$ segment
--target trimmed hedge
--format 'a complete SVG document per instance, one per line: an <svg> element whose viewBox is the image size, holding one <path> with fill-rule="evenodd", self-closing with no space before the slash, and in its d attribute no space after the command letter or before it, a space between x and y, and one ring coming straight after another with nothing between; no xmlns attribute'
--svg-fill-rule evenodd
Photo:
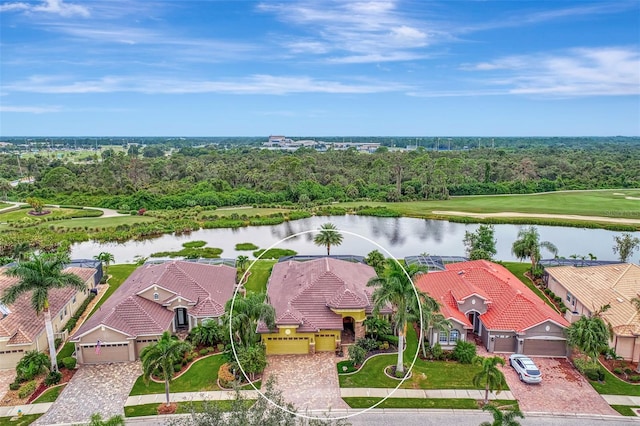
<svg viewBox="0 0 640 426"><path fill-rule="evenodd" d="M36 389L37 384L35 380L33 380L28 382L23 385L22 386L18 392L18 397L22 399L27 397L31 395Z"/></svg>
<svg viewBox="0 0 640 426"><path fill-rule="evenodd" d="M88 306L91 301L95 298L95 294L89 293L88 297L85 300L80 306L74 315L68 320L63 329L68 331L70 333L76 325L80 317L84 312Z"/></svg>

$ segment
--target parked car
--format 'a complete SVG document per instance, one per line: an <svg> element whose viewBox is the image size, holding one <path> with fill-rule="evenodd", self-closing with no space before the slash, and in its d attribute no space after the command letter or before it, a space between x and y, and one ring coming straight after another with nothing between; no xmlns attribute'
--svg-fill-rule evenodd
<svg viewBox="0 0 640 426"><path fill-rule="evenodd" d="M528 357L524 355L520 354L512 354L509 358L509 365L512 366L518 375L521 381L527 383L536 384L542 382L542 376L540 371L533 361Z"/></svg>

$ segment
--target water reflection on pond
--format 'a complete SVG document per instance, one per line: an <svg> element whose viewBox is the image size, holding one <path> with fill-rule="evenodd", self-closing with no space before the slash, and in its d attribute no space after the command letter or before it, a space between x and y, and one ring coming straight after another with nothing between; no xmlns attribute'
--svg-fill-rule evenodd
<svg viewBox="0 0 640 426"><path fill-rule="evenodd" d="M241 252L234 250L237 243L250 242L262 248L266 248L283 239L304 231L317 230L323 223L332 222L339 229L360 235L374 241L398 258L424 253L439 255L464 255L463 239L465 231L477 230L478 224L461 224L438 220L429 220L409 218L383 218L349 215L328 217L314 217L272 226L250 227L235 229L219 229L201 230L182 236L166 235L152 240L102 244L89 242L74 244L72 248L72 258L90 258L105 250L113 254L117 263L134 262L136 256L148 256L153 252L181 250L183 242L195 240L205 240L210 247L218 247L223 249L222 257L233 258L243 254L251 256L251 252ZM603 260L616 258L612 252L613 236L621 233L598 229L538 226L542 240L550 241L558 247L560 256L568 257L572 255L586 256L590 253ZM520 225L495 225L498 253L496 258L502 260L516 260L511 253L511 246L517 235ZM332 248L331 254L347 254L364 255L377 247L364 239L345 233L343 244ZM326 248L313 245L313 234L307 233L285 241L277 247L292 249L302 254L326 254ZM637 263L640 257L636 251L632 260ZM548 257L549 253L542 254Z"/></svg>

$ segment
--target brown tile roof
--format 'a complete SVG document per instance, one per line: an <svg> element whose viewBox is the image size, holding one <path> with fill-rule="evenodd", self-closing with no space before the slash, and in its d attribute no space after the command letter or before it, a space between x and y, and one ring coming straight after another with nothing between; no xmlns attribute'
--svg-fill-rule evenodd
<svg viewBox="0 0 640 426"><path fill-rule="evenodd" d="M483 298L488 306L487 311L479 317L488 329L505 331L510 330L522 333L531 327L548 320L553 321L564 327L569 325L567 321L550 307L504 267L487 261L471 261L446 265L446 271L430 272L419 277L416 284L419 289L427 293L440 302L443 316L454 319L470 327L471 325L463 312L458 311L458 304L471 295L475 294Z"/></svg>
<svg viewBox="0 0 640 426"><path fill-rule="evenodd" d="M14 304L7 306L11 313L2 319L0 316L0 337L9 339L7 344L32 344L37 336L44 331L44 314L36 315L35 311L31 306L31 293L19 297ZM54 289L49 292L49 300L50 310L52 318L58 315L65 305L71 301L76 292L73 288L66 287L64 288ZM91 280L90 287L93 287L93 277L96 272L96 269L88 268L71 267L65 269L63 272L77 274L85 283ZM6 268L0 268L0 294L3 294L6 289L16 284L20 280L16 277L11 277L5 274Z"/></svg>
<svg viewBox="0 0 640 426"><path fill-rule="evenodd" d="M366 286L367 282L377 275L371 266L326 257L303 262L293 261L278 263L274 266L268 283L267 292L269 300L276 312L276 325L299 325L298 332L314 332L324 329L343 330L342 317L329 309L363 309L367 312L371 312L371 295L373 289ZM258 332L269 332L262 323L258 328Z"/></svg>
<svg viewBox="0 0 640 426"><path fill-rule="evenodd" d="M77 340L82 335L102 325L115 329L130 337L159 334L169 329L175 313L162 304L179 297L188 302L188 314L199 318L221 316L224 312L224 305L233 295L236 277L236 269L225 265L212 265L181 261L171 261L159 264L146 264L138 268L78 330L71 339ZM156 285L173 293L167 300L158 302L146 299L138 294Z"/></svg>
<svg viewBox="0 0 640 426"><path fill-rule="evenodd" d="M606 304L610 304L611 308L602 314L602 318L610 324L617 335L624 336L635 336L640 335L640 315L631 302L633 298L640 297L640 266L631 263L581 267L568 266L550 267L545 269L552 277L569 291L582 304L593 313Z"/></svg>

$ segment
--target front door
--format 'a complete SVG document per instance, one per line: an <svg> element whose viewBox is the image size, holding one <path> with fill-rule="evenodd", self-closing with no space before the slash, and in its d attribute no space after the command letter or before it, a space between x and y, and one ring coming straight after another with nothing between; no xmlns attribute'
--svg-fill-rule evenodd
<svg viewBox="0 0 640 426"><path fill-rule="evenodd" d="M176 311L176 324L178 328L183 328L188 326L188 321L187 317L186 310L185 308L177 308Z"/></svg>

